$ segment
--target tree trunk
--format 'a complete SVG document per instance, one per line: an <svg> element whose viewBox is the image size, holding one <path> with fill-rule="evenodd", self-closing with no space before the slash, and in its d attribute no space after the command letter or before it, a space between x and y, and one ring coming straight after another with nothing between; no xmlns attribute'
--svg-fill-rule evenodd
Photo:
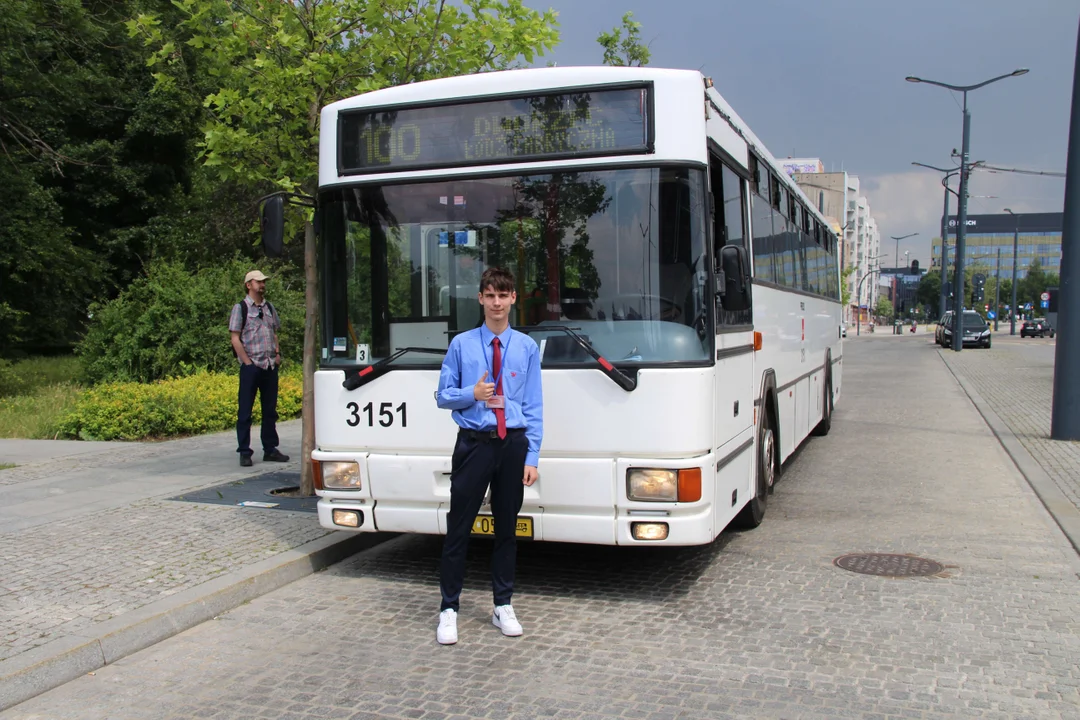
<svg viewBox="0 0 1080 720"><path fill-rule="evenodd" d="M305 235L304 258L305 280L305 312L303 356L302 424L301 474L300 495L309 496L314 495L313 474L311 455L315 445L314 380L317 358L317 339L316 335L317 301L316 244L314 227L311 220L306 220L304 225Z"/></svg>

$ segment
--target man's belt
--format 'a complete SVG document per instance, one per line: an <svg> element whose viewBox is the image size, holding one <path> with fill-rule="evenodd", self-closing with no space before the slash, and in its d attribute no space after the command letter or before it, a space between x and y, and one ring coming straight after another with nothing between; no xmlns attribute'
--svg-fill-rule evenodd
<svg viewBox="0 0 1080 720"><path fill-rule="evenodd" d="M460 428L458 434L477 441L486 442L499 439L497 429L493 428L489 429L475 430ZM506 428L506 435L508 438L525 433L525 428Z"/></svg>

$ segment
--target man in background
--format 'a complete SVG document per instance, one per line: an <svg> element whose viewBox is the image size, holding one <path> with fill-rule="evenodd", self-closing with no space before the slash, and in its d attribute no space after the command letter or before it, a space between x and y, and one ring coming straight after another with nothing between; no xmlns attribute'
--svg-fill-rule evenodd
<svg viewBox="0 0 1080 720"><path fill-rule="evenodd" d="M252 411L256 393L260 395L262 420L261 435L264 461L287 462L290 458L278 450L279 438L276 430L278 383L278 371L281 364L280 350L277 333L280 329L280 321L272 305L265 298L266 277L261 271L253 270L245 276L246 298L233 307L229 325L232 347L241 365L238 396L238 415L236 427L241 466L251 467L253 452L250 445L250 430L252 419Z"/></svg>

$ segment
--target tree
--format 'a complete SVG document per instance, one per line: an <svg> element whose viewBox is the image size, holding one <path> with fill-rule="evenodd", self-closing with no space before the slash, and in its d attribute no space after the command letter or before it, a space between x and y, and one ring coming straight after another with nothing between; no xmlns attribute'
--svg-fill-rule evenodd
<svg viewBox="0 0 1080 720"><path fill-rule="evenodd" d="M640 33L641 23L632 20L633 12L626 12L622 19L622 26L616 26L609 33L601 32L597 38L597 42L603 47L603 64L611 66L644 66L648 64L651 56L648 46L640 43Z"/></svg>
<svg viewBox="0 0 1080 720"><path fill-rule="evenodd" d="M188 186L197 104L191 97L149 92L154 81L144 71L147 50L127 37L123 22L140 9L155 8L171 14L169 0L118 0L111 2L80 0L0 0L0 177L0 225L5 231L0 253L0 348L20 346L25 350L68 347L81 332L90 303L114 292L140 270L147 253L147 222L169 209Z"/></svg>
<svg viewBox="0 0 1080 720"><path fill-rule="evenodd" d="M853 265L849 265L841 270L840 276L841 280L842 307L846 308L851 304L852 291L849 285L850 278L856 269Z"/></svg>
<svg viewBox="0 0 1080 720"><path fill-rule="evenodd" d="M875 315L880 318L885 319L892 319L894 309L892 303L887 297L879 297L875 309Z"/></svg>
<svg viewBox="0 0 1080 720"><path fill-rule="evenodd" d="M129 24L129 30L155 49L150 63L158 94L192 82L180 50L191 47L198 63L215 82L206 98L200 159L223 179L314 197L318 181L318 134L321 108L328 103L379 88L441 77L507 68L521 59L528 63L558 42L555 11L540 13L524 7L521 0L466 0L452 4L444 0L292 0L288 2L260 2L256 0L175 0L181 16L175 27L166 27L158 16L141 15ZM314 445L313 410L317 304L314 230L311 211L292 215L293 237L303 230L306 289L304 344L303 436L302 457L309 458ZM310 464L303 462L300 493L310 495L313 489Z"/></svg>
<svg viewBox="0 0 1080 720"><path fill-rule="evenodd" d="M932 309L931 316L935 317L939 317L944 313L943 309L938 307L940 303L941 279L940 271L936 270L931 270L924 275L920 280L916 295L916 301L925 308Z"/></svg>

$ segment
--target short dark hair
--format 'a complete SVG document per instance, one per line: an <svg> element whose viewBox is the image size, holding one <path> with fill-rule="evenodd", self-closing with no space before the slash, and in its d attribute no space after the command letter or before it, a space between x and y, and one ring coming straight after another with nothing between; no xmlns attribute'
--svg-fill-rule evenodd
<svg viewBox="0 0 1080 720"><path fill-rule="evenodd" d="M508 270L498 267L491 267L484 271L481 277L479 290L481 294L489 287L497 292L514 292L516 287L514 275Z"/></svg>

